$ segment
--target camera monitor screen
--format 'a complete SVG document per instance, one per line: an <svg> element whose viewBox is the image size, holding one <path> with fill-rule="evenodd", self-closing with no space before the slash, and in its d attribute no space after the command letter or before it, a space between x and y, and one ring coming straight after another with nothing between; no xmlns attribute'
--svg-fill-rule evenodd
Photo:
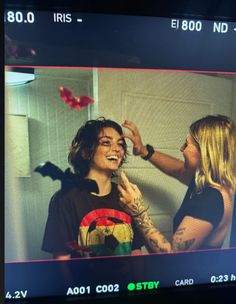
<svg viewBox="0 0 236 304"><path fill-rule="evenodd" d="M4 15L5 35L5 289L5 302L12 303L17 300L50 299L89 301L123 298L128 300L178 291L196 289L206 286L213 291L219 286L228 290L236 283L236 216L234 206L236 182L236 59L236 19L173 16L95 12L65 8L42 9L31 6L6 5Z"/></svg>

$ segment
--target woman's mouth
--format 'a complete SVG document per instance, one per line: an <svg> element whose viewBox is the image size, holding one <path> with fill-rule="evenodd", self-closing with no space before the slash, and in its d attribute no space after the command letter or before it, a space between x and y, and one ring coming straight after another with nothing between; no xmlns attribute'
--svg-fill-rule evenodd
<svg viewBox="0 0 236 304"><path fill-rule="evenodd" d="M111 155L106 158L110 161L118 161L120 158L116 155Z"/></svg>

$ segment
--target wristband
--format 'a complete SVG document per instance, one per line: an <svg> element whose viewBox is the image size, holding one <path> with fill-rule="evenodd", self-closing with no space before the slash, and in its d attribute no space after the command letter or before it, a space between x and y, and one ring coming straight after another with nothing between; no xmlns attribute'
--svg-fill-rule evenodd
<svg viewBox="0 0 236 304"><path fill-rule="evenodd" d="M154 146L152 146L148 144L147 143L146 148L148 152L148 154L146 156L142 157L142 159L147 160L149 160L154 153L155 151L153 147Z"/></svg>

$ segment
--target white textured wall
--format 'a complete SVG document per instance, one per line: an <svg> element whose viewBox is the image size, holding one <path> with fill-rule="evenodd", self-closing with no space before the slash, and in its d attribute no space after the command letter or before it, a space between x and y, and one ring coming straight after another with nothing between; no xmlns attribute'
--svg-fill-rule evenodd
<svg viewBox="0 0 236 304"><path fill-rule="evenodd" d="M35 69L36 80L30 83L25 85L7 88L6 104L8 113L13 114L26 115L28 119L29 142L30 158L30 177L13 178L14 172L10 173L10 168L6 171L8 174L6 177L6 217L5 258L8 260L21 259L37 259L49 257L51 256L41 251L41 246L48 210L49 200L52 195L60 186L60 181L53 181L48 177L43 177L37 173L33 172L34 168L40 164L48 160L54 163L64 170L69 166L67 162L68 148L77 130L88 118L88 108L79 111L70 108L60 99L58 89L60 85L71 88L77 96L82 95L92 95L92 86L93 80L91 71L82 71L75 69ZM6 125L6 138L9 131L9 129ZM10 136L14 139L14 133ZM10 166L9 156L8 154L9 168ZM24 158L24 155L19 156Z"/></svg>

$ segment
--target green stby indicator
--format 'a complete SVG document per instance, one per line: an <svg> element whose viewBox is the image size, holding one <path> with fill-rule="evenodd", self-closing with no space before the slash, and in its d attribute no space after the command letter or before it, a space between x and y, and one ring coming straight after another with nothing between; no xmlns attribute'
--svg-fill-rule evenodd
<svg viewBox="0 0 236 304"><path fill-rule="evenodd" d="M130 291L135 291L148 290L157 289L159 285L159 281L150 281L148 282L144 282L130 283L127 285L127 289Z"/></svg>

